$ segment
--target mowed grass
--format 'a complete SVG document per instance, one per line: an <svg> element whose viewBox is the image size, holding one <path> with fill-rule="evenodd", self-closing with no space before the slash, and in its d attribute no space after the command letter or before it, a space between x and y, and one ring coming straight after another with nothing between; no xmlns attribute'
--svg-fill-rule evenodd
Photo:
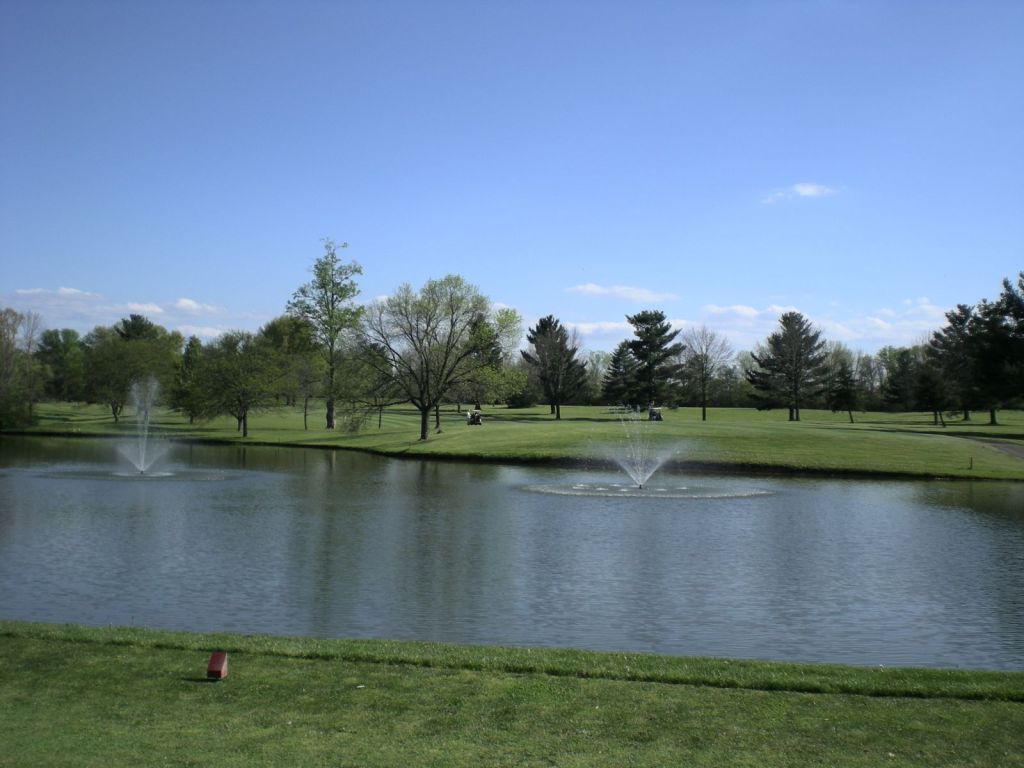
<svg viewBox="0 0 1024 768"><path fill-rule="evenodd" d="M950 421L945 428L933 425L930 414L857 413L851 425L846 415L805 409L800 422L789 422L785 411L760 412L752 409L711 409L708 422L701 422L698 408L666 409L664 422L649 424L651 438L668 452L677 464L697 468L793 471L1024 480L1024 411L1001 411L999 426L989 426L987 414L976 413L971 422ZM358 431L324 429L322 405L310 412L309 428L304 430L301 409L277 408L251 415L248 442L360 449L384 454L517 462L543 461L606 462L624 436L617 411L604 407L565 406L562 421L555 421L545 408L519 409L487 408L482 427L468 427L461 412L450 406L442 410L442 430L436 433L432 417L429 440L420 442L418 413L408 406L386 409L379 421L374 413ZM130 412L117 425L103 408L93 405L43 404L38 407L39 421L33 431L44 433L111 435L131 434L136 427ZM243 442L233 419L223 418L191 425L178 414L164 410L154 419L153 430L161 436Z"/></svg>
<svg viewBox="0 0 1024 768"><path fill-rule="evenodd" d="M724 661L585 652L470 647L435 644L200 635L133 629L92 629L0 621L0 766L145 766L156 765L279 766L499 766L1017 766L1024 765L1024 673L878 669ZM229 677L217 683L205 682L206 660L214 649L229 650Z"/></svg>

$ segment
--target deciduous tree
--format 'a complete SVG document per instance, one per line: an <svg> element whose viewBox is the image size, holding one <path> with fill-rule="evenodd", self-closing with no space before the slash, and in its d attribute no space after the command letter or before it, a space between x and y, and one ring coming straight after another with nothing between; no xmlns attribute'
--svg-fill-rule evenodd
<svg viewBox="0 0 1024 768"><path fill-rule="evenodd" d="M277 392L279 373L274 357L256 335L243 331L232 331L224 334L204 349L200 368L206 417L226 413L234 417L243 438L249 435L249 417L251 413L272 404Z"/></svg>
<svg viewBox="0 0 1024 768"><path fill-rule="evenodd" d="M50 329L43 332L36 357L49 369L50 374L45 389L47 396L64 401L80 401L85 399L85 356L80 335L76 330L66 329Z"/></svg>
<svg viewBox="0 0 1024 768"><path fill-rule="evenodd" d="M705 326L701 326L688 329L683 336L684 351L683 356L684 371L696 390L701 408L702 421L707 421L707 407L711 383L733 356L732 347L726 339Z"/></svg>
<svg viewBox="0 0 1024 768"><path fill-rule="evenodd" d="M338 250L348 247L346 243L336 244L330 240L324 240L324 253L313 265L313 280L297 289L287 306L288 313L307 322L312 329L325 369L326 429L334 429L336 425L335 414L337 368L344 332L357 328L362 308L355 306L353 301L360 291L353 278L363 272L356 262L344 263L338 255Z"/></svg>
<svg viewBox="0 0 1024 768"><path fill-rule="evenodd" d="M486 351L493 340L492 333L483 333L480 319L493 319L490 303L476 288L457 275L449 275L439 280L430 280L417 292L405 283L392 296L373 302L367 309L362 328L362 344L378 351L367 360L374 360L379 371L394 381L420 413L421 419L419 440L427 440L429 415L455 387L469 380L481 367L489 364Z"/></svg>

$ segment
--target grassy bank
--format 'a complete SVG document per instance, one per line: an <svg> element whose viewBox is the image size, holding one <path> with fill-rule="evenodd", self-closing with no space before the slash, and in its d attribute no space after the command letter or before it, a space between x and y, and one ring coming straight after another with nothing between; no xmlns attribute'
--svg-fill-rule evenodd
<svg viewBox="0 0 1024 768"><path fill-rule="evenodd" d="M933 670L879 669L746 662L584 652L464 647L436 644L197 635L132 629L92 629L0 621L0 765L340 765L345 766L514 765L947 766L1024 766L1024 674ZM230 651L230 677L212 685L204 681L206 659L214 648Z"/></svg>
<svg viewBox="0 0 1024 768"><path fill-rule="evenodd" d="M1024 432L1024 412L1001 412L999 426L988 426L986 415L977 414L972 422L953 421L945 427L933 425L930 414L860 413L852 425L845 414L804 410L802 422L788 423L785 412L744 409L711 409L708 422L701 422L697 408L666 411L666 421L652 425L654 438L674 453L675 463L696 468L736 468L766 470L1024 480L1024 457ZM608 447L623 437L616 412L604 407L564 407L562 420L556 423L544 409L486 409L484 427L467 427L461 414L451 407L442 412L442 431L425 442L418 441L418 414L408 406L385 410L379 426L375 415L357 431L324 431L320 409L311 412L309 429L304 429L300 409L280 408L252 415L247 442L361 449L385 454L504 461L598 461L607 459ZM100 406L41 404L34 432L55 434L114 435L134 432L134 420L130 413L117 424ZM163 410L154 421L153 430L162 436L243 442L232 418L191 425L179 415Z"/></svg>

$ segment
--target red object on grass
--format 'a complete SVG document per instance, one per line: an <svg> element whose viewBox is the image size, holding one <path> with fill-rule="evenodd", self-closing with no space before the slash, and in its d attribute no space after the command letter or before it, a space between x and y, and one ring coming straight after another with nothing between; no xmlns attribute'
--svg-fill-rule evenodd
<svg viewBox="0 0 1024 768"><path fill-rule="evenodd" d="M228 672L228 656L226 652L214 652L210 658L207 670L207 677L211 679L221 679L227 676Z"/></svg>

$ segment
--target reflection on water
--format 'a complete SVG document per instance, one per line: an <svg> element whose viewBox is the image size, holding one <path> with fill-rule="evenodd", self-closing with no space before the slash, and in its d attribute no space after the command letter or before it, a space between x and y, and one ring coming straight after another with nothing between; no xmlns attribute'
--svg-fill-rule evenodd
<svg viewBox="0 0 1024 768"><path fill-rule="evenodd" d="M997 483L898 482L661 477L659 485L717 490L701 498L636 498L628 494L537 493L551 488L608 487L623 480L610 474L395 460L332 451L172 444L160 468L172 476L143 480L116 477L115 445L106 441L4 438L0 446L0 618L323 636L372 637L653 651L665 653L877 664L1024 669L1024 485Z"/></svg>

